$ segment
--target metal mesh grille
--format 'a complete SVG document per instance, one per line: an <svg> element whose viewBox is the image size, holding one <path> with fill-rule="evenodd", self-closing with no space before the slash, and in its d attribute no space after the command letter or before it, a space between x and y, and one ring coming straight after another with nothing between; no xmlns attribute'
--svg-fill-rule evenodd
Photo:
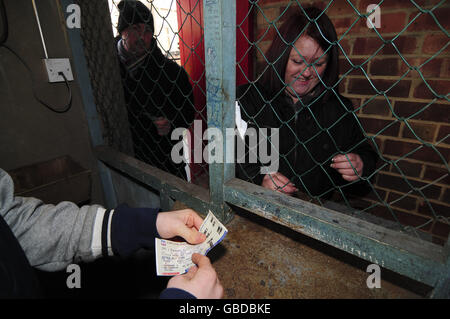
<svg viewBox="0 0 450 319"><path fill-rule="evenodd" d="M280 171L298 189L293 196L330 208L441 243L445 243L449 230L448 172L449 150L448 117L448 81L440 81L439 77L448 77L448 24L442 17L450 7L446 1L380 1L382 28L368 28L367 22L376 9L365 11L369 1L291 1L262 0L248 2L248 11L239 15L237 23L237 49L245 47L236 59L237 74L239 78L236 97L239 102L242 119L259 134L261 129L279 128L279 146L276 150ZM152 14L153 27L145 16L131 16L124 23L141 19L145 28L130 31L130 38L141 35L150 28L153 35L150 45L140 43L136 50L143 49L137 60L118 56L118 16L122 9L115 0L109 2L109 10L105 1L79 1L83 14L82 34L97 104L108 143L150 164L208 188L208 166L203 159L195 164L193 147L197 141L203 151L207 142L202 137L207 125L202 1L140 1ZM177 127L188 128L192 136L188 146L191 161L188 177L184 165L174 165L170 156L174 143L169 134ZM322 58L329 57L338 53L328 64L338 64L340 71L334 78L332 72L319 75L317 88L304 96L295 85L309 74L320 74ZM261 185L265 176L259 172L263 159L256 153L257 163L236 164L237 177ZM295 44L300 36L314 32L324 52L313 59ZM336 155L343 155L343 162L350 160L349 174L358 178L352 181L342 179L340 171L330 166ZM296 32L287 36L282 26L295 12L302 14L305 24ZM290 81L286 81L286 64L291 53L295 53L300 70ZM325 14L330 16L338 37L332 39L322 23ZM286 191L290 184L268 177L268 183L276 184L277 191ZM438 122L431 139L424 133L423 127ZM364 164L361 172L349 154L358 154ZM256 27L252 35L244 29L245 23ZM196 119L201 126L199 133L194 134L193 124ZM310 4L320 9L317 14L308 14ZM411 46L420 37L420 54ZM437 62L443 64L437 73L431 68ZM427 41L426 30L431 30L434 40ZM407 21L403 24L395 24L398 15ZM246 65L248 56L253 58L253 64ZM441 113L441 119L431 116ZM271 43L277 50L269 49Z"/></svg>
<svg viewBox="0 0 450 319"><path fill-rule="evenodd" d="M192 139L185 138L187 150L197 137L205 147L202 135L206 127L206 102L203 55L203 44L200 38L193 42L189 32L195 26L202 31L201 23L192 12L195 8L183 8L175 1L141 1L139 9L118 7L120 0L91 2L87 1L78 1L83 15L82 36L96 103L102 122L105 141L112 146L158 168L195 183L207 186L207 165L204 161L188 164L188 171L184 163L176 164L171 159L171 151L180 138L172 139L171 134L175 128L185 128L190 130ZM193 60L202 65L201 72L189 69ZM201 127L199 134L194 134L192 126L195 119ZM120 50L126 41L132 46L131 50ZM148 43L142 40L145 32L150 32ZM144 29L132 27L142 23ZM118 31L118 26L122 30L123 38Z"/></svg>
<svg viewBox="0 0 450 319"><path fill-rule="evenodd" d="M416 1L402 1L398 8L410 7L415 9L409 16L409 21L396 32L386 31L396 13L381 15L383 27L369 28L376 6L365 12L366 1L277 1L253 1L250 10L257 18L258 36L249 42L257 56L257 72L246 80L250 83L237 89L237 98L240 102L242 116L258 133L261 128L279 127L279 147L275 148L279 159L279 171L273 175L260 174L261 160L254 164L237 164L237 175L241 178L308 201L431 240L432 226L438 224L447 230L440 234L444 237L435 241L443 244L448 234L448 202L443 194L448 190L449 150L444 144L449 134L441 135L434 140L424 139L416 120L427 120L427 115L441 106L434 103L448 103L448 86L429 79L429 64L436 58L448 57L448 34L442 18L438 19L436 12L448 5L444 1L429 3L422 2L423 9ZM442 45L418 59L401 51L405 46L403 37L425 21L432 21L432 30L444 39ZM410 87L405 85L410 77L419 77L428 96L407 113L393 107L397 97L409 94ZM409 177L406 167L411 159L417 166L417 160L441 167L430 182L425 183ZM374 101L388 110L390 120L360 118ZM322 51L311 56L306 45L297 42L303 35L314 38ZM401 185L400 191L387 193L385 179L395 176ZM401 124L403 132L400 138L383 143L390 130ZM327 67L340 66L339 78L334 78L320 67L328 56ZM345 173L330 166L337 155L349 164ZM396 207L407 200L414 211L417 203L428 212L420 214ZM307 82L308 78L317 79L319 85L306 94L299 81ZM397 69L383 71L382 64L393 59L402 65ZM331 14L338 33L334 38L324 14ZM359 57L357 51L374 47L368 57ZM429 196L435 184L444 185L438 195ZM395 5L392 1L375 3L382 9ZM365 39L355 36L362 27L370 37ZM353 154L358 154L364 165L360 172ZM399 145L394 153L386 148L386 143ZM352 175L353 170L357 180L344 179L343 174ZM375 122L376 129L368 126L368 121ZM349 49L349 42L353 43L353 57ZM260 156L255 147L253 156ZM378 175L388 170L389 175ZM253 152L249 146L247 156ZM309 9L313 4L318 10ZM360 99L358 95L365 95L365 99ZM385 75L386 81L378 75ZM448 104L444 108L448 114Z"/></svg>
<svg viewBox="0 0 450 319"><path fill-rule="evenodd" d="M129 129L127 112L123 105L124 98L117 57L111 40L113 36L110 28L104 26L109 26L111 19L109 13L107 1L93 1L79 0L77 3L83 13L83 25L81 32L85 54L96 106L101 118L103 137L107 144L113 146L119 150L128 154L133 155L133 147Z"/></svg>

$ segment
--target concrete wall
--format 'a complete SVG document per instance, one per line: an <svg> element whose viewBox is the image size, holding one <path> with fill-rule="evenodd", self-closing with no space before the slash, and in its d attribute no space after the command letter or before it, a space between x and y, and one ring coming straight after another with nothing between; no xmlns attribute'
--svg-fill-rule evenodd
<svg viewBox="0 0 450 319"><path fill-rule="evenodd" d="M74 81L70 82L73 98L72 108L66 113L60 114L52 112L37 101L33 94L33 84L36 95L51 106L60 107L66 104L68 94L64 83L47 83L47 74L41 61L45 56L31 1L24 0L5 1L5 5L9 24L9 36L5 44L16 52L28 65L31 70L30 73L20 60L4 47L0 47L0 142L1 148L0 167L9 170L68 154L82 166L92 171L92 203L104 203L97 167L97 163L91 149L88 127L75 72ZM63 10L57 0L36 2L49 58L71 58L71 50L65 29Z"/></svg>

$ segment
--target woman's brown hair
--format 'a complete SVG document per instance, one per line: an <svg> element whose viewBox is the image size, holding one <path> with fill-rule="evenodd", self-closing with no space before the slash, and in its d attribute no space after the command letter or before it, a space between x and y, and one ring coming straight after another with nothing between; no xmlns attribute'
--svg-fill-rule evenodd
<svg viewBox="0 0 450 319"><path fill-rule="evenodd" d="M291 13L279 29L265 55L268 61L272 65L268 67L259 82L273 97L283 91L285 87L284 81L286 65L288 61L290 53L297 39L301 36L306 35L314 39L328 56L327 66L322 79L326 86L332 87L337 83L339 74L339 52L337 42L337 35L334 26L326 14L316 7L309 7L304 9L297 9ZM330 91L327 91L324 98L328 98Z"/></svg>

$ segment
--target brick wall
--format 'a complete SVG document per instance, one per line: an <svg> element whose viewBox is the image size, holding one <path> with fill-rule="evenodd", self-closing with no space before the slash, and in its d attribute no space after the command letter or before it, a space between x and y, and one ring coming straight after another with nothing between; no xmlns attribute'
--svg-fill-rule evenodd
<svg viewBox="0 0 450 319"><path fill-rule="evenodd" d="M434 242L444 244L450 229L444 218L450 219L450 179L447 166L450 156L450 105L448 98L450 78L449 37L443 32L430 14L422 13L408 0L385 0L381 6L381 28L376 30L388 41L400 34L393 42L382 47L383 43L375 31L367 27L365 17L357 20L358 16L347 0L335 0L328 7L326 12L335 25L339 37L348 32L340 42L351 63L362 67L352 70L351 65L342 52L340 56L341 75L346 74L340 86L341 93L352 99L355 109L368 136L372 136L382 156L387 161L380 161L380 170L374 181L376 192L364 198L367 205L383 201L389 204L401 223L416 227L422 225L421 231L431 234ZM282 22L287 8L297 5L295 1L261 0L252 9L256 19L254 40L261 51L265 52L276 31L274 27ZM449 30L450 2L441 1L440 6L432 11L444 30ZM393 219L392 213L382 204L368 210L375 215ZM354 7L364 14L369 4L380 2L376 0L351 0ZM263 55L256 50L255 76L264 65ZM432 9L439 1L414 0L424 9ZM313 4L323 10L331 1L300 1L302 5ZM421 66L419 70L433 91L428 88L417 69L412 69L406 74L409 69L396 49L413 68ZM386 92L386 96L376 94L366 77L364 71L375 87ZM429 61L438 51L442 51Z"/></svg>

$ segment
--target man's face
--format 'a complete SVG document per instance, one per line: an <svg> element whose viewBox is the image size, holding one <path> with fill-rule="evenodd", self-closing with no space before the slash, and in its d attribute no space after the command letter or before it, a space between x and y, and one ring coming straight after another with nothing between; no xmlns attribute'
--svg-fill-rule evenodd
<svg viewBox="0 0 450 319"><path fill-rule="evenodd" d="M150 48L151 40L153 36L152 32L147 25L143 23L138 23L140 24L135 24L130 26L122 31L121 36L123 40L124 47L128 52L139 56L147 52Z"/></svg>

